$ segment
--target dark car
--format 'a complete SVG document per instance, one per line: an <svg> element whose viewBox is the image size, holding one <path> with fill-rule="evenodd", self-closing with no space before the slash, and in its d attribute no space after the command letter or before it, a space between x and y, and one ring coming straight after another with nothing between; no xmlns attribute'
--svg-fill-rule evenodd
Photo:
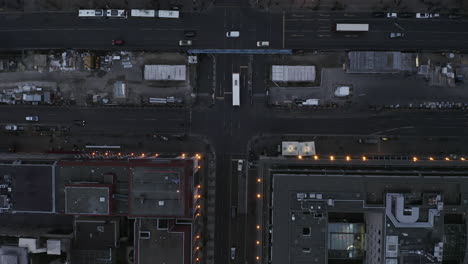
<svg viewBox="0 0 468 264"><path fill-rule="evenodd" d="M407 12L402 12L404 13L399 13L399 16L403 18L411 18L415 16L413 13Z"/></svg>
<svg viewBox="0 0 468 264"><path fill-rule="evenodd" d="M126 42L123 40L118 40L120 39L116 40L112 40L112 45L122 45Z"/></svg>
<svg viewBox="0 0 468 264"><path fill-rule="evenodd" d="M448 17L451 19L458 19L462 18L462 15L460 14L454 13L450 13Z"/></svg>
<svg viewBox="0 0 468 264"><path fill-rule="evenodd" d="M86 121L84 120L74 120L74 124L80 126L85 126L86 125Z"/></svg>
<svg viewBox="0 0 468 264"><path fill-rule="evenodd" d="M385 13L383 12L374 12L373 15L375 17L385 17Z"/></svg>
<svg viewBox="0 0 468 264"><path fill-rule="evenodd" d="M184 31L184 36L187 37L194 37L196 36L196 32L194 31Z"/></svg>

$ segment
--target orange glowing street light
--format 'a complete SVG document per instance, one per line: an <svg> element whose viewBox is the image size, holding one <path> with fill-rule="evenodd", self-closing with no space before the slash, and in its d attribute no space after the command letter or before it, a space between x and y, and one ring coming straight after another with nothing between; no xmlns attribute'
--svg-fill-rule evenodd
<svg viewBox="0 0 468 264"><path fill-rule="evenodd" d="M363 161L366 161L367 159L366 155L365 157L364 155L362 158Z"/></svg>
<svg viewBox="0 0 468 264"><path fill-rule="evenodd" d="M346 161L350 161L351 159L351 157L350 156L346 156Z"/></svg>
<svg viewBox="0 0 468 264"><path fill-rule="evenodd" d="M462 159L460 160L465 161L465 158L463 157L460 158Z"/></svg>
<svg viewBox="0 0 468 264"><path fill-rule="evenodd" d="M261 194L257 193L256 197L258 198L256 199L260 199L261 198Z"/></svg>
<svg viewBox="0 0 468 264"><path fill-rule="evenodd" d="M303 158L302 155L299 155L298 158L300 160L304 159Z"/></svg>
<svg viewBox="0 0 468 264"><path fill-rule="evenodd" d="M330 156L330 160L332 161L336 159L335 158L334 156Z"/></svg>
<svg viewBox="0 0 468 264"><path fill-rule="evenodd" d="M256 225L256 229L259 230L260 229L260 225Z"/></svg>
<svg viewBox="0 0 468 264"><path fill-rule="evenodd" d="M261 178L257 178L257 182L260 183L261 183Z"/></svg>
<svg viewBox="0 0 468 264"><path fill-rule="evenodd" d="M413 157L413 162L419 161L418 160L418 158L417 157Z"/></svg>
<svg viewBox="0 0 468 264"><path fill-rule="evenodd" d="M314 160L318 160L319 159L318 155L314 155Z"/></svg>
<svg viewBox="0 0 468 264"><path fill-rule="evenodd" d="M430 162L431 161L434 161L434 158L433 157L429 157Z"/></svg>
<svg viewBox="0 0 468 264"><path fill-rule="evenodd" d="M260 241L257 240L256 243L256 245L260 245Z"/></svg>

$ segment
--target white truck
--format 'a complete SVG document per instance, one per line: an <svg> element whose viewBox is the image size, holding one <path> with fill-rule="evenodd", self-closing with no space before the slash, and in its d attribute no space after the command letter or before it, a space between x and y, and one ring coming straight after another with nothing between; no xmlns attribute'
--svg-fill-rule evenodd
<svg viewBox="0 0 468 264"><path fill-rule="evenodd" d="M157 17L162 18L179 18L179 11L171 10L158 10L157 13Z"/></svg>
<svg viewBox="0 0 468 264"><path fill-rule="evenodd" d="M104 17L105 14L103 9L81 9L80 11L79 9L78 16L81 18L100 18Z"/></svg>
<svg viewBox="0 0 468 264"><path fill-rule="evenodd" d="M359 24L341 23L337 23L336 26L336 31L339 32L344 32L348 31L357 32L365 32L369 31L369 24Z"/></svg>
<svg viewBox="0 0 468 264"><path fill-rule="evenodd" d="M156 14L155 10L141 9L132 9L131 12L131 17L155 17L156 15Z"/></svg>

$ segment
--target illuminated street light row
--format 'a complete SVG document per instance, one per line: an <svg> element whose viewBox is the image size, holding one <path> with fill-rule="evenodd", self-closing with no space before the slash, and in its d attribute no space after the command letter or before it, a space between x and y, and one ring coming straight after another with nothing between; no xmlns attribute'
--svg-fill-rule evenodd
<svg viewBox="0 0 468 264"><path fill-rule="evenodd" d="M442 159L437 159L433 157L429 157L425 159L419 159L419 158L415 156L410 159L414 162L421 160L425 160L434 161L438 160L441 161L441 160L448 161L456 161L454 160L466 161L466 158L462 157L458 159L451 159L450 157L446 157ZM337 159L336 156L332 155L331 155L326 158L322 158L325 160L329 159L327 160L333 161ZM355 160L359 160L366 161L368 160L368 157L364 156L360 157L361 158L354 157ZM344 157L345 162L346 161L350 161L354 158L348 155ZM304 156L300 155L296 157L300 160L304 160L305 159ZM318 160L320 159L318 155L314 155L313 158L314 160Z"/></svg>

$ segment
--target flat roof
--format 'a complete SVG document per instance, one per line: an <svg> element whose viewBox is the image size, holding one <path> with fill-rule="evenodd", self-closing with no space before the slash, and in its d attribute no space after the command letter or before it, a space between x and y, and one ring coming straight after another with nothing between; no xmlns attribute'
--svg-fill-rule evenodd
<svg viewBox="0 0 468 264"><path fill-rule="evenodd" d="M264 226L272 225L272 242L269 248L272 258L272 263L297 263L302 262L313 263L317 258L319 263L327 263L328 259L342 256L343 250L339 250L351 245L356 249L357 242L352 239L356 235L348 229L346 232L337 227L330 228L330 223L349 220L353 223L353 218L363 218L354 222L366 224L366 255L362 255L356 250L355 255L373 263L378 260L385 264L385 243L377 245L376 241L385 241L385 234L396 236L408 246L400 253L407 263L418 263L416 258L404 250L420 250L424 247L431 249L430 254L436 254L438 242L443 240L443 236L447 234L444 223L444 214L463 214L468 208L467 204L462 201L468 201L468 177L451 176L453 168L447 168L447 174L442 169L425 171L430 175L414 175L417 170L411 166L407 166L407 174L400 165L393 170L387 163L381 167L367 166L353 166L341 164L333 165L282 160L278 163L270 158L263 166L265 186L272 186L267 197L272 197L271 206L272 210L271 221ZM432 228L418 228L419 223L410 228L393 227L385 212L387 202L384 196L389 193L403 193L410 204L420 203L419 208L420 216L418 222L424 223L431 220L428 211L442 208L439 214L435 216ZM433 239L416 243L413 241L429 236ZM468 175L468 168L463 171L457 170L457 175ZM442 206L434 202L438 194L441 198ZM466 240L466 236L462 234L458 239ZM340 240L330 244L331 238ZM434 172L442 176L434 176ZM449 208L442 205L449 204ZM451 229L457 229L456 225ZM455 236L454 231L450 235ZM451 240L457 241L456 237Z"/></svg>
<svg viewBox="0 0 468 264"><path fill-rule="evenodd" d="M145 65L144 70L144 80L163 81L186 81L186 65Z"/></svg>
<svg viewBox="0 0 468 264"><path fill-rule="evenodd" d="M315 66L287 65L272 65L272 81L285 82L311 82L315 81L316 73Z"/></svg>
<svg viewBox="0 0 468 264"><path fill-rule="evenodd" d="M150 216L185 216L187 204L186 181L185 172L183 168L172 167L168 168L148 167L134 167L130 176L130 211L131 215Z"/></svg>
<svg viewBox="0 0 468 264"><path fill-rule="evenodd" d="M89 185L87 186L74 185L70 185L65 187L65 197L66 201L65 206L65 213L70 214L102 215L106 215L110 214L110 186Z"/></svg>
<svg viewBox="0 0 468 264"><path fill-rule="evenodd" d="M139 231L151 233L149 239L144 239L140 238L138 241L138 263L142 264L147 263L156 263L179 264L185 263L184 261L186 253L184 249L185 239L191 239L189 238L185 238L184 232L170 232L167 230L157 230L157 219L139 219Z"/></svg>
<svg viewBox="0 0 468 264"><path fill-rule="evenodd" d="M13 184L11 195L13 202L12 210L22 212L51 212L54 210L53 201L55 195L53 187L53 166L49 165L0 165L0 170L2 171L2 175L7 175L11 176Z"/></svg>

